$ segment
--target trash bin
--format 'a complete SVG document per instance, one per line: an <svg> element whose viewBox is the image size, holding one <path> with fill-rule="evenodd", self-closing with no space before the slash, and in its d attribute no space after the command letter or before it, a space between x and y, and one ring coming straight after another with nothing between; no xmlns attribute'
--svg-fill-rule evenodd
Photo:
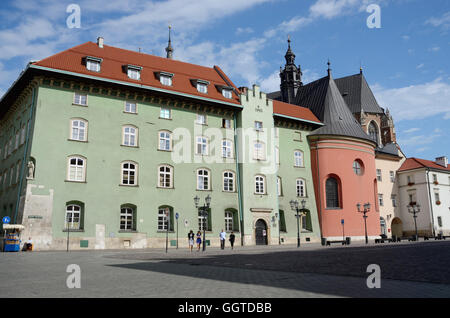
<svg viewBox="0 0 450 318"><path fill-rule="evenodd" d="M326 238L322 238L321 240L321 244L322 246L326 246L327 239Z"/></svg>
<svg viewBox="0 0 450 318"><path fill-rule="evenodd" d="M20 242L19 235L17 234L8 234L5 239L4 251L7 252L18 252L20 249Z"/></svg>
<svg viewBox="0 0 450 318"><path fill-rule="evenodd" d="M345 239L346 243L346 245L350 245L351 241L351 237L346 237L346 241Z"/></svg>

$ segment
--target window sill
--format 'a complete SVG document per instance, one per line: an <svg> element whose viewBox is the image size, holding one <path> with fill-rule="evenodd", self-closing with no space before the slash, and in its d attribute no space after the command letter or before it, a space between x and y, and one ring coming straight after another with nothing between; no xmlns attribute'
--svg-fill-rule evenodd
<svg viewBox="0 0 450 318"><path fill-rule="evenodd" d="M237 193L237 191L230 191L222 190L223 193Z"/></svg>
<svg viewBox="0 0 450 318"><path fill-rule="evenodd" d="M66 180L68 179L64 180L64 182L75 183L82 183L86 184L88 182L84 181L80 181L72 180Z"/></svg>
<svg viewBox="0 0 450 318"><path fill-rule="evenodd" d="M212 189L196 189L196 191L208 192L212 192Z"/></svg>
<svg viewBox="0 0 450 318"><path fill-rule="evenodd" d="M158 189L169 190L172 189L176 189L173 187L164 187L158 186L156 188Z"/></svg>
<svg viewBox="0 0 450 318"><path fill-rule="evenodd" d="M123 147L130 148L139 148L139 146L132 146L122 144L119 146Z"/></svg>
<svg viewBox="0 0 450 318"><path fill-rule="evenodd" d="M294 168L305 168L305 166L295 166L294 164Z"/></svg>
<svg viewBox="0 0 450 318"><path fill-rule="evenodd" d="M339 207L340 208L325 208L325 210L330 211L334 211L332 210L338 211L343 210L343 209Z"/></svg>
<svg viewBox="0 0 450 318"><path fill-rule="evenodd" d="M167 233L174 234L175 232L176 231L170 230L169 231L163 230L157 230L157 233Z"/></svg>
<svg viewBox="0 0 450 318"><path fill-rule="evenodd" d="M169 153L174 151L172 150L167 150L161 149L157 149L157 151L165 152L169 152Z"/></svg>
<svg viewBox="0 0 450 318"><path fill-rule="evenodd" d="M138 231L134 230L119 230L118 233L140 233Z"/></svg>
<svg viewBox="0 0 450 318"><path fill-rule="evenodd" d="M159 117L159 119L168 120L172 120L174 119L170 118Z"/></svg>
<svg viewBox="0 0 450 318"><path fill-rule="evenodd" d="M80 140L70 139L70 138L66 140L71 141L83 143L88 143L88 141L86 140Z"/></svg>
<svg viewBox="0 0 450 318"><path fill-rule="evenodd" d="M84 107L88 107L87 103L86 105L80 104L72 103L73 106L79 106Z"/></svg>
<svg viewBox="0 0 450 318"><path fill-rule="evenodd" d="M127 114L138 115L138 113L136 112L131 112L123 111L123 113Z"/></svg>
<svg viewBox="0 0 450 318"><path fill-rule="evenodd" d="M133 185L119 184L119 186L126 187L139 187L139 185Z"/></svg>
<svg viewBox="0 0 450 318"><path fill-rule="evenodd" d="M265 195L269 195L266 193L254 193L254 195L261 195L259 196Z"/></svg>
<svg viewBox="0 0 450 318"><path fill-rule="evenodd" d="M68 229L63 229L62 231L67 233L68 232L83 233L85 232L84 229L72 229L66 230Z"/></svg>

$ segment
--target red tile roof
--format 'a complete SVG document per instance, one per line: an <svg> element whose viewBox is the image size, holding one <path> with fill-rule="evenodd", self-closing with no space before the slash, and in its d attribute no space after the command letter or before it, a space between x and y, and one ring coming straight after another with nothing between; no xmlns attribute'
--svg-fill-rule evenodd
<svg viewBox="0 0 450 318"><path fill-rule="evenodd" d="M197 96L234 104L240 105L238 93L237 89L233 94L233 99L225 98L215 85L219 86L236 87L221 70L217 67L212 68L196 65L175 60L137 52L127 50L105 45L101 48L96 44L92 42L85 43L71 48L32 64L38 66L55 69L118 81L149 86L170 91ZM87 70L83 60L87 56L99 58L103 59L99 73ZM130 65L143 67L140 76L140 80L133 80L128 77L123 65ZM166 86L161 84L155 73L161 71L174 74L173 79L173 86ZM197 89L191 82L192 79L200 79L210 82L207 94L199 93Z"/></svg>
<svg viewBox="0 0 450 318"><path fill-rule="evenodd" d="M435 162L428 160L421 159L415 158L408 158L402 165L398 171L404 171L422 168L430 168L442 170L446 171L450 171L450 166L445 167L440 165Z"/></svg>
<svg viewBox="0 0 450 318"><path fill-rule="evenodd" d="M273 100L273 110L274 114L296 118L313 122L321 124L321 121L312 113L310 109L303 107L282 102L281 101Z"/></svg>

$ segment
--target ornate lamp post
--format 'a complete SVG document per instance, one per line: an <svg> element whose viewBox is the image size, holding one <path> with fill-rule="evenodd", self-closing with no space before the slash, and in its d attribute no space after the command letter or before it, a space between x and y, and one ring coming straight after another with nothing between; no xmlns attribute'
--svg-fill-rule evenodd
<svg viewBox="0 0 450 318"><path fill-rule="evenodd" d="M365 214L368 213L370 210L370 203L367 203L363 205L364 210L361 210L361 204L359 203L356 205L357 207L358 212L363 213L364 222L365 226L365 241L367 245L368 243L367 226L366 220L368 216Z"/></svg>
<svg viewBox="0 0 450 318"><path fill-rule="evenodd" d="M202 251L204 252L206 249L205 233L206 229L208 213L208 210L210 206L211 201L211 197L209 195L205 198L205 202L204 205L199 207L199 203L200 199L197 195L194 199L195 207L198 209L200 209L201 215L203 219L202 223L203 231L203 246Z"/></svg>
<svg viewBox="0 0 450 318"><path fill-rule="evenodd" d="M410 203L407 207L408 207L408 212L412 214L413 214L414 221L415 225L415 241L419 240L418 239L418 234L416 218L417 220L417 214L421 211L420 209L420 205L416 204L414 204Z"/></svg>
<svg viewBox="0 0 450 318"><path fill-rule="evenodd" d="M300 247L300 216L305 216L307 211L305 208L306 202L307 201L303 199L301 202L302 207L303 208L299 209L299 204L297 200L292 200L290 201L291 209L295 211L296 211L297 223L297 233L298 231L297 240L297 247Z"/></svg>

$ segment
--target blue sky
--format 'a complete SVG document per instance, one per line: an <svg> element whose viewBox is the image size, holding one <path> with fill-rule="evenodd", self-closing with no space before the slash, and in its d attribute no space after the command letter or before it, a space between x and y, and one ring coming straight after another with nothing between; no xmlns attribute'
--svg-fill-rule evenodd
<svg viewBox="0 0 450 318"><path fill-rule="evenodd" d="M450 124L450 2L446 0L255 0L179 0L157 1L129 0L83 0L79 1L47 0L2 1L0 11L0 96L4 93L18 76L28 61L41 59L78 44L96 40L97 36L103 36L106 44L162 56L167 43L168 23L173 26L174 59L210 66L219 64L238 86L260 85L266 93L279 89L279 67L283 65L288 33L291 38L297 64L302 64L305 84L326 75L326 61L331 59L334 78L358 73L361 63L366 77L382 107L389 108L396 124L397 140L407 156L428 159L450 154L449 128ZM71 2L79 5L81 12L81 28L68 28L66 22L70 14L65 11ZM369 4L378 4L381 9L381 28L368 28L366 21L371 13L366 11Z"/></svg>

